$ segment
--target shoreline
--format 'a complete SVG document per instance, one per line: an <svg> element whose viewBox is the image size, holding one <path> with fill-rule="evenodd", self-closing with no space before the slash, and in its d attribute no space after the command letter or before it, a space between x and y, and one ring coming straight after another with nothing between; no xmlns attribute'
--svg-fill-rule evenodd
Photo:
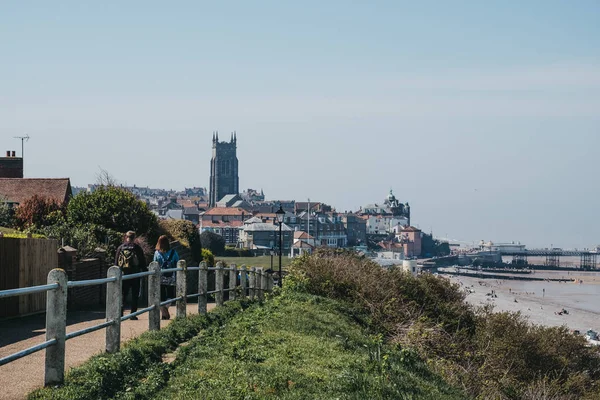
<svg viewBox="0 0 600 400"><path fill-rule="evenodd" d="M590 329L600 331L600 310L594 305L594 301L600 288L597 284L600 277L591 280L589 276L582 277L592 284L581 285L574 283L563 283L544 281L525 281L494 279L483 279L469 276L440 274L451 281L460 285L467 292L466 302L476 307L489 304L494 305L494 312L521 312L532 324L548 326L566 326L571 330L578 330L583 333ZM568 314L559 315L559 311L566 309ZM489 296L493 289L495 297Z"/></svg>

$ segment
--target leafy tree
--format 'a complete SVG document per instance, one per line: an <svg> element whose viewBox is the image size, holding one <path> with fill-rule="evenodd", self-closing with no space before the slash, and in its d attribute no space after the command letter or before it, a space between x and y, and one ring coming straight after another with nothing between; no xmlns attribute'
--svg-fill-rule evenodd
<svg viewBox="0 0 600 400"><path fill-rule="evenodd" d="M214 255L220 256L224 254L225 250L225 240L222 236L209 231L206 231L199 235L202 248L210 250Z"/></svg>
<svg viewBox="0 0 600 400"><path fill-rule="evenodd" d="M57 218L64 214L64 207L54 200L41 196L35 195L18 206L15 212L15 223L18 228L41 228L55 224Z"/></svg>
<svg viewBox="0 0 600 400"><path fill-rule="evenodd" d="M110 230L123 233L129 230L133 230L139 235L146 235L150 243L157 241L158 234L158 219L149 209L145 203L139 200L131 193L121 188L115 187L100 187L91 193L83 192L74 197L70 202L67 209L67 221L72 225L92 224L102 226Z"/></svg>
<svg viewBox="0 0 600 400"><path fill-rule="evenodd" d="M170 239L179 241L181 245L189 247L192 253L192 257L194 261L200 261L202 258L202 248L200 240L200 236L197 228L192 222L183 220L164 220L160 222L160 226L165 233Z"/></svg>
<svg viewBox="0 0 600 400"><path fill-rule="evenodd" d="M14 226L14 209L4 200L0 200L0 226L10 228Z"/></svg>

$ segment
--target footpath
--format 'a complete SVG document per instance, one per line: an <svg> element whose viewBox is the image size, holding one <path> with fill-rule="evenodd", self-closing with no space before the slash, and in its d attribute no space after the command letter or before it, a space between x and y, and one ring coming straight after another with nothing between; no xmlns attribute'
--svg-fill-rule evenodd
<svg viewBox="0 0 600 400"><path fill-rule="evenodd" d="M0 367L0 400L13 400L26 398L27 394L36 389L44 386L44 373L45 351L40 351ZM0 322L0 357L4 357L43 342L45 338L45 313L27 317L11 319ZM94 355L104 352L105 344L105 329L69 340L66 344L66 371L81 364ZM105 322L105 312L101 311L83 311L69 312L67 318L67 333L73 332ZM121 326L121 343L140 335L148 330L148 313L139 316L137 321L124 321ZM188 315L197 313L197 304L188 304L187 309ZM172 320L161 320L161 328L167 326ZM172 319L175 314L175 307L170 307ZM208 304L209 311L214 308L215 304Z"/></svg>

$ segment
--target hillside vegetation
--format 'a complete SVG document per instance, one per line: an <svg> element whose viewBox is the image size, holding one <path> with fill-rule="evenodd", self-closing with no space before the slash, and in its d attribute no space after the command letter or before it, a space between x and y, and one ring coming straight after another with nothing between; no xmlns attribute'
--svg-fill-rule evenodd
<svg viewBox="0 0 600 400"><path fill-rule="evenodd" d="M161 363L160 356L174 347L168 345L182 328L173 328L168 335L162 332L145 335L123 350L126 355L100 356L68 374L66 386L58 390L45 389L31 394L30 399L82 399L86 398L145 399L317 399L461 399L466 398L429 371L416 355L395 345L385 345L381 336L369 334L358 313L342 303L316 296L289 292L259 304L233 302L225 305L224 309L237 311L236 315L220 310L222 318L214 318L207 324L198 323L205 317L191 317L192 324L203 327L186 346L180 346L173 364ZM144 351L148 358L141 360L139 351ZM183 331L189 336L189 328Z"/></svg>
<svg viewBox="0 0 600 400"><path fill-rule="evenodd" d="M448 382L461 388L470 396L482 399L546 399L559 400L600 398L600 358L597 349L588 347L582 337L571 334L566 327L546 327L532 325L518 313L494 313L488 308L474 309L465 302L465 296L458 286L446 279L426 274L416 277L398 270L385 270L369 260L349 253L330 251L296 260L286 284L295 290L340 300L368 313L371 328L384 333L386 341L415 349L433 370L445 377Z"/></svg>
<svg viewBox="0 0 600 400"><path fill-rule="evenodd" d="M205 316L194 316L174 322L164 331L148 333L128 344L120 354L99 356L69 373L63 388L39 390L31 395L31 399L276 399L485 399L566 400L599 398L600 359L596 349L586 347L583 339L569 333L566 328L549 328L531 325L520 314L494 313L489 309L474 309L466 303L460 289L445 279L427 275L416 277L397 270L385 270L367 259L346 252L319 252L315 255L296 259L281 291L277 289L263 302L230 302Z"/></svg>

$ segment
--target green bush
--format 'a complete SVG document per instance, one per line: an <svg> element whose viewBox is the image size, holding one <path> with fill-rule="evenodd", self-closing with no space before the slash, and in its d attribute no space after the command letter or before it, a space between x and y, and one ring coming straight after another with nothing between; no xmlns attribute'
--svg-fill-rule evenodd
<svg viewBox="0 0 600 400"><path fill-rule="evenodd" d="M160 227L170 239L178 241L183 246L190 248L192 255L193 261L198 262L202 259L202 249L198 230L192 222L181 220L164 220L160 222Z"/></svg>
<svg viewBox="0 0 600 400"><path fill-rule="evenodd" d="M215 256L223 256L225 249L225 240L222 236L209 231L205 231L200 234L200 239L202 248L210 250Z"/></svg>
<svg viewBox="0 0 600 400"><path fill-rule="evenodd" d="M202 254L202 261L206 262L208 267L214 267L215 265L215 258L211 251L203 248L201 252Z"/></svg>
<svg viewBox="0 0 600 400"><path fill-rule="evenodd" d="M242 248L237 248L229 246L226 246L225 249L223 256L226 257L251 257L254 255L251 250Z"/></svg>
<svg viewBox="0 0 600 400"><path fill-rule="evenodd" d="M159 235L158 219L148 208L146 204L135 197L132 193L117 187L99 187L93 193L82 192L75 196L69 203L66 214L68 223L72 226L85 225L90 224L100 226L112 231L123 233L133 229L138 236L145 236L149 243L155 243Z"/></svg>

